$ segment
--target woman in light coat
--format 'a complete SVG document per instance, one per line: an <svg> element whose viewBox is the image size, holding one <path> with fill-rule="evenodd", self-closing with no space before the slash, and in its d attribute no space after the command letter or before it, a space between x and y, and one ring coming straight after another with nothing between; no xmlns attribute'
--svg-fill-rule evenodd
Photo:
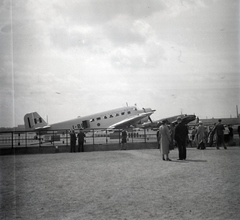
<svg viewBox="0 0 240 220"><path fill-rule="evenodd" d="M202 142L205 147L205 127L204 129L203 125L201 121L199 121L199 126L198 126L196 135L197 137L197 149L200 149L200 145Z"/></svg>
<svg viewBox="0 0 240 220"><path fill-rule="evenodd" d="M169 158L169 145L171 141L171 138L169 129L167 125L166 126L166 121L164 121L166 120L162 121L162 125L159 128L159 133L161 137L160 140L160 147L162 155L162 159L164 160L171 161ZM166 159L165 157L166 155Z"/></svg>

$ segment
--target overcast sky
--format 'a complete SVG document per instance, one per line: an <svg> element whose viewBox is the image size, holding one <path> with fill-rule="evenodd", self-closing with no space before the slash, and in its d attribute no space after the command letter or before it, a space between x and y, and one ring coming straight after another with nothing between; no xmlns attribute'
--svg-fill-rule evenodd
<svg viewBox="0 0 240 220"><path fill-rule="evenodd" d="M157 110L151 117L157 119L182 113L195 114L201 118L236 117L236 105L240 105L239 42L239 0L78 0L0 0L0 127L22 124L25 113L36 111L51 123L99 112L136 103L138 107L149 107Z"/></svg>

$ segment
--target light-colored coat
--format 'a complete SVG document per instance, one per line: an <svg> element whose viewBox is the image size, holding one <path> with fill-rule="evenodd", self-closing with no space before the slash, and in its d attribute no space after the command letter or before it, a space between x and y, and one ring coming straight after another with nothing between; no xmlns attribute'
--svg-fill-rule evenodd
<svg viewBox="0 0 240 220"><path fill-rule="evenodd" d="M161 152L164 156L164 154L168 154L169 152L169 146L171 139L169 128L168 129L167 125L161 125L159 128L159 132L161 136L160 140Z"/></svg>
<svg viewBox="0 0 240 220"><path fill-rule="evenodd" d="M197 144L200 144L202 140L204 144L205 142L205 128L201 125L199 125L197 129L197 134L196 132L197 140Z"/></svg>

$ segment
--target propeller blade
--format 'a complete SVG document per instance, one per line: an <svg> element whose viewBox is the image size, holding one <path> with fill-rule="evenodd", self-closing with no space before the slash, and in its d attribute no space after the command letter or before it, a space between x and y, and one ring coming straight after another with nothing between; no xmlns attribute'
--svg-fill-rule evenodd
<svg viewBox="0 0 240 220"><path fill-rule="evenodd" d="M200 123L199 122L199 117L196 117L196 124Z"/></svg>
<svg viewBox="0 0 240 220"><path fill-rule="evenodd" d="M151 123L153 123L153 122L150 116L148 114L148 118ZM146 112L145 108L141 108L145 111L143 112Z"/></svg>
<svg viewBox="0 0 240 220"><path fill-rule="evenodd" d="M150 116L148 116L149 121L152 123L153 123L153 122Z"/></svg>

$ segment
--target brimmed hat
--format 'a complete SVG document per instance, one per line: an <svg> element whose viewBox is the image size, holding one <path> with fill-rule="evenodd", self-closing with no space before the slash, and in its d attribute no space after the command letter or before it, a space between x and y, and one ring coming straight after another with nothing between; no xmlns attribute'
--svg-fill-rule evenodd
<svg viewBox="0 0 240 220"><path fill-rule="evenodd" d="M179 115L177 118L177 121L181 121L182 119Z"/></svg>

